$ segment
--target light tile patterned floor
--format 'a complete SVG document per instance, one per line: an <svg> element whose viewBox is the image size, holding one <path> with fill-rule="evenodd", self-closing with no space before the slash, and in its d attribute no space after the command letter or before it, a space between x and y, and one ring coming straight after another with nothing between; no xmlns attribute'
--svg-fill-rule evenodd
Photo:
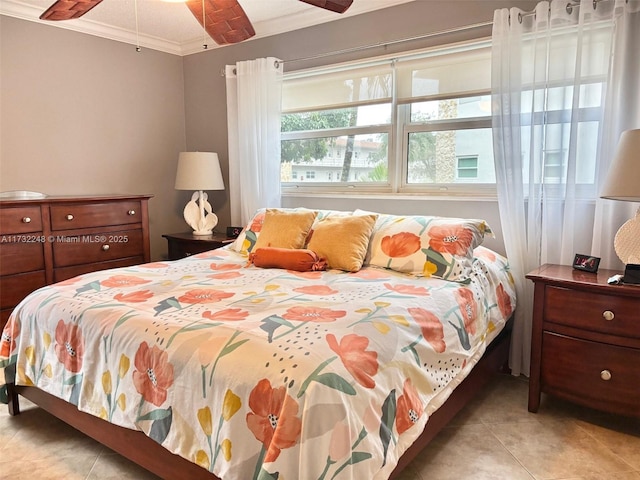
<svg viewBox="0 0 640 480"><path fill-rule="evenodd" d="M462 411L454 420L403 473L402 480L640 480L640 420L605 414L584 408L544 395L540 410L536 415L527 411L527 380L504 375L499 377L482 392L476 400ZM10 418L4 406L0 407L0 480L40 479L91 480L131 479L152 480L157 478L55 419L45 412L24 402L23 414Z"/></svg>

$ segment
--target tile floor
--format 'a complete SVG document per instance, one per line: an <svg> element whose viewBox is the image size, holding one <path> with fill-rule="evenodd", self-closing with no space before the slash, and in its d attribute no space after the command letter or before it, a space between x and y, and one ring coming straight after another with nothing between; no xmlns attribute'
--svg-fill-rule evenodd
<svg viewBox="0 0 640 480"><path fill-rule="evenodd" d="M539 413L533 415L527 411L527 379L503 375L497 377L474 402L464 409L454 420L403 473L401 480L617 480L640 480L640 420L604 414L570 404L544 395ZM109 480L153 480L157 478L69 427L25 401L22 415L9 417L5 406L0 406L0 480L94 479Z"/></svg>

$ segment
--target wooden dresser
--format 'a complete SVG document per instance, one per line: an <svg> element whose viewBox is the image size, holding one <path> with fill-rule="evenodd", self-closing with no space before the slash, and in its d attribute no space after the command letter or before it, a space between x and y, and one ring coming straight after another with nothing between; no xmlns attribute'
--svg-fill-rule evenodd
<svg viewBox="0 0 640 480"><path fill-rule="evenodd" d="M568 266L544 265L526 275L535 285L532 337L531 366L529 385L529 411L535 412L539 409L541 391L590 407L612 413L640 417L640 285L608 285L607 279L618 272L602 269L597 273L579 271Z"/></svg>
<svg viewBox="0 0 640 480"><path fill-rule="evenodd" d="M4 326L13 308L30 292L44 285L61 281L87 272L150 262L150 249L148 219L148 201L151 195L117 195L119 196L49 197L42 199L16 200L0 199L0 332Z"/></svg>

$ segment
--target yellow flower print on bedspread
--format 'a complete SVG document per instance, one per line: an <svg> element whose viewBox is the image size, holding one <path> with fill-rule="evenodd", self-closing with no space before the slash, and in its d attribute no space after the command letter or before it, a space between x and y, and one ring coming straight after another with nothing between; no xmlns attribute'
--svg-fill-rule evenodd
<svg viewBox="0 0 640 480"><path fill-rule="evenodd" d="M211 471L216 461L219 454L222 453L227 462L231 460L232 456L232 443L230 439L226 438L220 442L220 434L224 421L228 422L237 412L241 408L242 404L241 399L228 388L223 399L222 412L220 416L216 430L215 442L212 443L213 429L213 423L212 414L208 405L198 410L197 415L198 421L201 428L207 439L207 443L209 447L208 453L201 449L196 453L195 460L199 465Z"/></svg>

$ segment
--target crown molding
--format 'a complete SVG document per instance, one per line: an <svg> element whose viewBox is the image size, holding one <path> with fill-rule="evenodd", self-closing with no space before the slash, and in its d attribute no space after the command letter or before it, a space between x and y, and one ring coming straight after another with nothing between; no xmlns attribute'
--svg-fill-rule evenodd
<svg viewBox="0 0 640 480"><path fill-rule="evenodd" d="M0 3L0 14L29 21L56 28L60 28L96 36L129 44L143 48L147 48L181 56L185 54L181 45L175 42L170 42L153 36L141 34L137 35L132 31L81 18L70 21L53 22L40 20L41 8L37 8L14 0L2 0Z"/></svg>

